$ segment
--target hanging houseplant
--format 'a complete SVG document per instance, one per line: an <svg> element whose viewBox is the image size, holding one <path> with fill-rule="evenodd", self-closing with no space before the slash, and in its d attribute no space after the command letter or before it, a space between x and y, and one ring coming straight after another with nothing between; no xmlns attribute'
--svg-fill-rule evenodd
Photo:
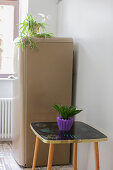
<svg viewBox="0 0 113 170"><path fill-rule="evenodd" d="M57 104L53 105L53 108L57 110L60 116L57 117L57 121L59 129L59 130L68 131L70 130L72 126L74 121L73 116L76 115L82 111L83 110L77 110L76 107L72 106L68 107L69 106L61 106Z"/></svg>
<svg viewBox="0 0 113 170"><path fill-rule="evenodd" d="M20 34L19 38L18 36L19 40L17 43L18 46L22 46L22 48L27 47L29 44L30 48L37 48L37 42L33 40L33 37L46 38L46 37L49 38L53 36L53 33L48 33L46 32L46 28L47 24L44 22L39 22L36 20L35 19L31 14L29 16L28 13L25 19L21 24L20 22Z"/></svg>

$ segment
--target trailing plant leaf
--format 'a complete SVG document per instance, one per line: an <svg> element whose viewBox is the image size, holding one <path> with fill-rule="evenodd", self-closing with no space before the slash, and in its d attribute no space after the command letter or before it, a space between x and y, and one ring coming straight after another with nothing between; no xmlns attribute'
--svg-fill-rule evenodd
<svg viewBox="0 0 113 170"><path fill-rule="evenodd" d="M21 24L20 22L20 32L19 41L17 43L18 46L22 46L22 48L24 48L28 46L29 44L30 48L37 48L37 42L35 41L33 41L33 37L45 38L49 38L53 36L53 34L52 33L48 33L44 32L46 29L47 24L44 22L40 22L36 21L34 17L30 14L29 16L28 13L25 19Z"/></svg>
<svg viewBox="0 0 113 170"><path fill-rule="evenodd" d="M53 33L42 33L40 34L36 34L35 37L44 38L48 38L53 37Z"/></svg>
<svg viewBox="0 0 113 170"><path fill-rule="evenodd" d="M76 107L72 106L68 107L67 105L65 106L61 106L57 104L56 104L52 106L54 107L53 108L58 111L59 115L61 115L62 119L69 119L67 118L72 117L77 114L81 112L83 110L77 110Z"/></svg>

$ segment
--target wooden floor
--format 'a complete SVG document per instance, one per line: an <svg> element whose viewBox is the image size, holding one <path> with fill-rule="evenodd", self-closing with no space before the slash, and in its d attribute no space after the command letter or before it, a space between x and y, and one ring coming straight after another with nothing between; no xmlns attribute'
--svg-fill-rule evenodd
<svg viewBox="0 0 113 170"><path fill-rule="evenodd" d="M13 158L12 156L11 145L12 144L3 142L1 143L0 144L0 170L22 170L24 169L20 168ZM54 170L73 170L73 167L71 166L61 166L57 167L59 166L55 166L51 169ZM47 169L46 167L40 168L42 167L35 169L37 170L47 170ZM26 168L23 170L31 170L30 168Z"/></svg>

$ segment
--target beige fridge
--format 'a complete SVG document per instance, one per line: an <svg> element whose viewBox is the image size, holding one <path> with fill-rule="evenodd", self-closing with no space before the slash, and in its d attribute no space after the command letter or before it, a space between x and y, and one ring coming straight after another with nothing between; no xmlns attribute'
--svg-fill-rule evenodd
<svg viewBox="0 0 113 170"><path fill-rule="evenodd" d="M40 39L34 38L34 41L38 41L38 48L34 49L27 48L22 50L22 48L15 45L14 52L14 70L15 72L13 84L13 94L14 100L13 104L12 133L13 137L12 138L12 144L13 156L16 161L20 165L24 167L31 167L32 165L34 148L35 144L35 137L34 133L30 130L30 123L33 122L45 122L45 121L49 122L56 121L56 118L59 114L52 108L53 104L71 105L72 95L72 78L73 56L73 42L71 38L61 38L55 37L57 38L52 38ZM54 158L53 163L54 165L63 164L68 164L70 160L70 145L68 144L62 145L55 145ZM47 165L48 151L48 144L43 144L45 143L40 142L39 147L37 165L42 166Z"/></svg>

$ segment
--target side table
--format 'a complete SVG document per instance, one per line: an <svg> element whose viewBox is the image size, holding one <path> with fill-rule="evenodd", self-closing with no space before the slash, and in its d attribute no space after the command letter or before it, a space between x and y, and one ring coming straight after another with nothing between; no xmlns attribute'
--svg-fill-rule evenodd
<svg viewBox="0 0 113 170"><path fill-rule="evenodd" d="M34 122L30 125L32 130L35 134L36 136L36 140L34 153L33 164L32 170L35 170L36 163L38 151L39 142L40 140L45 143L50 145L49 148L48 162L48 166L47 170L51 170L52 169L52 165L54 149L54 144L75 143L74 144L74 170L77 170L77 143L83 143L94 142L95 160L95 166L96 170L99 170L99 155L98 142L105 141L107 140L107 136L106 136L102 133L94 128L82 122L76 121L73 125L70 131L59 131L58 127L57 122Z"/></svg>

